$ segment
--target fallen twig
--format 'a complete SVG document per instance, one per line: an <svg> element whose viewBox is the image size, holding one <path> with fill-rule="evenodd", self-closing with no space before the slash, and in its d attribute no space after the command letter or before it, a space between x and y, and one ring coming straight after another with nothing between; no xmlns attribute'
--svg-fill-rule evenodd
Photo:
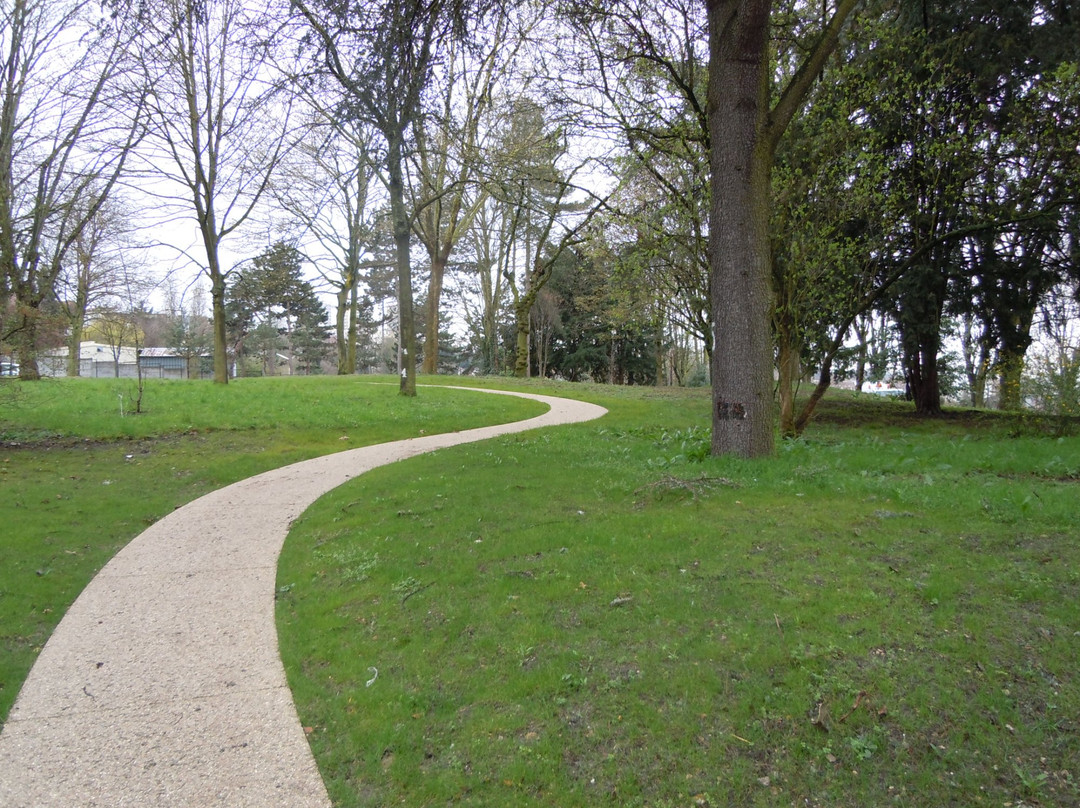
<svg viewBox="0 0 1080 808"><path fill-rule="evenodd" d="M403 604L414 595L419 593L429 588L434 585L434 581L424 585L420 586L410 590L401 598L401 604Z"/></svg>
<svg viewBox="0 0 1080 808"><path fill-rule="evenodd" d="M867 695L865 691L859 691L856 697L853 705L850 711L849 711L841 717L837 719L839 723L842 723L858 709L864 697Z"/></svg>

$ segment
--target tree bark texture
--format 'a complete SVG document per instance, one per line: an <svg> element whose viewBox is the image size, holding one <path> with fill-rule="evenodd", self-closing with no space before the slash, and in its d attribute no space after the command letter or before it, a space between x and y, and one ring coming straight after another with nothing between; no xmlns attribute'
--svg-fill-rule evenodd
<svg viewBox="0 0 1080 808"><path fill-rule="evenodd" d="M83 333L83 319L81 315L78 319L73 319L71 323L68 341L68 352L66 374L69 377L79 377L81 368L81 344Z"/></svg>
<svg viewBox="0 0 1080 808"><path fill-rule="evenodd" d="M1020 410L1024 404L1021 385L1026 353L1032 342L1031 329L1036 309L1038 296L1032 295L1026 299L1019 302L1008 316L1001 318L1004 322L999 322L1000 336L1000 345L998 349L997 366L999 386L998 408L1002 410Z"/></svg>
<svg viewBox="0 0 1080 808"><path fill-rule="evenodd" d="M998 409L1008 411L1022 410L1023 402L1022 389L1021 385L1024 366L1024 353L1020 353L1011 353L999 355L998 368L999 394L998 399Z"/></svg>
<svg viewBox="0 0 1080 808"><path fill-rule="evenodd" d="M515 345L516 351L514 376L520 378L527 378L529 374L529 352L530 322L529 313L531 305L531 300L529 305L518 304L515 308L516 315L515 320L516 324L515 331Z"/></svg>
<svg viewBox="0 0 1080 808"><path fill-rule="evenodd" d="M947 275L930 264L911 268L904 279L905 286L899 294L897 304L903 367L908 394L915 405L916 413L923 415L936 415L941 413L941 393L937 363L941 345L941 325L946 294Z"/></svg>
<svg viewBox="0 0 1080 808"><path fill-rule="evenodd" d="M774 451L775 410L772 373L772 342L769 325L772 296L770 285L771 262L768 235L771 147L764 136L768 111L768 41L771 0L707 0L710 35L708 110L712 146L710 159L712 200L709 238L714 339L712 358L712 453L752 457L768 455Z"/></svg>

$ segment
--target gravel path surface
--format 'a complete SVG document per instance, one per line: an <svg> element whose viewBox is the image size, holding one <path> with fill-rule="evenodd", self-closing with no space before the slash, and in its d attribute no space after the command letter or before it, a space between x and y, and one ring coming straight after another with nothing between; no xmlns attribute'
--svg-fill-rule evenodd
<svg viewBox="0 0 1080 808"><path fill-rule="evenodd" d="M205 496L173 512L142 533L107 564L72 605L39 656L0 735L0 805L4 808L148 807L153 806L328 808L330 803L296 713L279 656L274 618L275 565L290 524L319 496L369 469L436 449L541 427L584 421L603 416L604 408L567 399L514 393L549 404L550 412L526 421L389 443L323 456L246 479Z"/></svg>

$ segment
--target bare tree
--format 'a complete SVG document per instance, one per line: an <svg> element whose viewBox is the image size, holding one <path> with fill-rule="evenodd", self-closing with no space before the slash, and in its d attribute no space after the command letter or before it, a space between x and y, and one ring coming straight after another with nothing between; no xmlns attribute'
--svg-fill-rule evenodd
<svg viewBox="0 0 1080 808"><path fill-rule="evenodd" d="M141 341L138 322L134 312L126 310L118 300L115 305L105 305L95 310L91 315L90 332L108 347L113 366L113 376L119 378L121 374L121 364L126 348L134 352Z"/></svg>
<svg viewBox="0 0 1080 808"><path fill-rule="evenodd" d="M562 72L562 93L597 137L606 136L619 144L610 170L621 186L614 196L607 229L614 243L623 244L623 271L632 270L656 292L654 319L659 331L668 321L675 329L688 331L712 353L712 331L708 300L708 159L709 141L705 99L708 45L705 9L700 0L629 0L617 3L596 3L589 0L567 0L560 8L575 37L562 51L573 53L573 68Z"/></svg>
<svg viewBox="0 0 1080 808"><path fill-rule="evenodd" d="M334 292L337 302L335 326L338 352L337 371L341 375L354 373L357 367L356 344L358 339L359 291L364 270L393 266L393 259L379 255L377 211L369 201L375 171L372 153L374 135L363 122L355 119L335 119L329 110L322 109L318 98L311 98L313 118L304 137L282 167L280 181L274 184L274 198L289 219L283 224L287 230L299 230L298 237L309 243L305 253L323 280Z"/></svg>
<svg viewBox="0 0 1080 808"><path fill-rule="evenodd" d="M200 376L202 358L210 354L213 348L213 334L211 322L207 315L207 307L205 290L201 284L196 283L183 295L171 284L167 287L166 298L169 320L168 325L163 336L164 344L185 360L185 374L189 379Z"/></svg>
<svg viewBox="0 0 1080 808"><path fill-rule="evenodd" d="M606 204L606 197L583 185L577 177L588 172L592 163L590 156L570 156L568 128L563 120L548 118L548 110L533 98L527 96L505 101L503 118L491 140L485 188L502 209L499 215L506 252L503 274L513 300L516 340L515 375L525 377L529 372L529 351L532 308L563 252L586 240L586 230L591 220Z"/></svg>
<svg viewBox="0 0 1080 808"><path fill-rule="evenodd" d="M74 240L58 282L57 292L60 306L68 325L68 353L67 376L78 376L80 371L80 347L88 312L110 298L120 295L127 283L124 252L135 248L128 243L131 227L123 214L123 207L114 196L108 199L87 222L86 226Z"/></svg>
<svg viewBox="0 0 1080 808"><path fill-rule="evenodd" d="M513 277L512 245L511 241L513 208L489 194L475 216L467 238L467 244L474 258L469 271L460 275L460 287L457 291L464 317L480 350L481 371L485 373L498 373L502 368L503 359L500 347L501 316L506 307L508 293L507 278Z"/></svg>
<svg viewBox="0 0 1080 808"><path fill-rule="evenodd" d="M9 0L0 14L0 296L15 298L14 315L0 322L0 341L13 343L23 379L37 379L36 340L43 305L56 300L56 285L68 256L114 187L139 136L139 106L119 80L127 65L126 15L122 6L104 17L99 4L75 0Z"/></svg>
<svg viewBox="0 0 1080 808"><path fill-rule="evenodd" d="M416 335L410 250L414 214L405 201L407 159L424 92L428 86L439 47L463 36L470 14L486 4L476 0L384 0L352 5L323 0L294 0L293 4L310 27L318 48L320 69L337 82L342 90L342 113L370 124L383 139L382 178L388 191L394 237L398 290L400 394L412 397L416 392Z"/></svg>
<svg viewBox="0 0 1080 808"><path fill-rule="evenodd" d="M452 252L468 231L473 220L485 202L486 188L478 181L483 173L482 151L485 121L492 115L491 101L498 87L511 81L514 62L535 22L504 5L494 12L477 49L452 42L436 73L441 108L417 119L416 130L414 208L416 212L414 231L428 253L430 266L426 305L422 373L435 374L438 367L440 309L445 276Z"/></svg>
<svg viewBox="0 0 1080 808"><path fill-rule="evenodd" d="M272 73L273 62L267 53L274 43L267 13L242 0L163 0L149 8L142 21L141 63L149 95L149 140L155 147L144 156L141 167L144 176L164 181L152 190L168 212L196 222L205 260L198 262L210 285L214 341L214 381L225 384L229 378L225 315L226 269L222 261L222 245L248 221L269 187L272 175L290 145L289 100Z"/></svg>

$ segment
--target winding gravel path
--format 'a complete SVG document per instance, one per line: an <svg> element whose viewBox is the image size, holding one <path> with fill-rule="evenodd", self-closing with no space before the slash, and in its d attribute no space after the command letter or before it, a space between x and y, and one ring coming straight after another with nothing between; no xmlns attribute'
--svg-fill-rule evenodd
<svg viewBox="0 0 1080 808"><path fill-rule="evenodd" d="M0 736L0 807L15 808L156 806L328 808L330 802L297 716L278 653L274 613L276 562L290 523L321 495L369 469L432 450L541 427L591 420L605 414L602 407L572 400L528 394L508 393L544 402L552 408L544 415L520 422L394 442L327 455L255 476L207 495L171 513L133 540L100 571L70 608L37 659Z"/></svg>

